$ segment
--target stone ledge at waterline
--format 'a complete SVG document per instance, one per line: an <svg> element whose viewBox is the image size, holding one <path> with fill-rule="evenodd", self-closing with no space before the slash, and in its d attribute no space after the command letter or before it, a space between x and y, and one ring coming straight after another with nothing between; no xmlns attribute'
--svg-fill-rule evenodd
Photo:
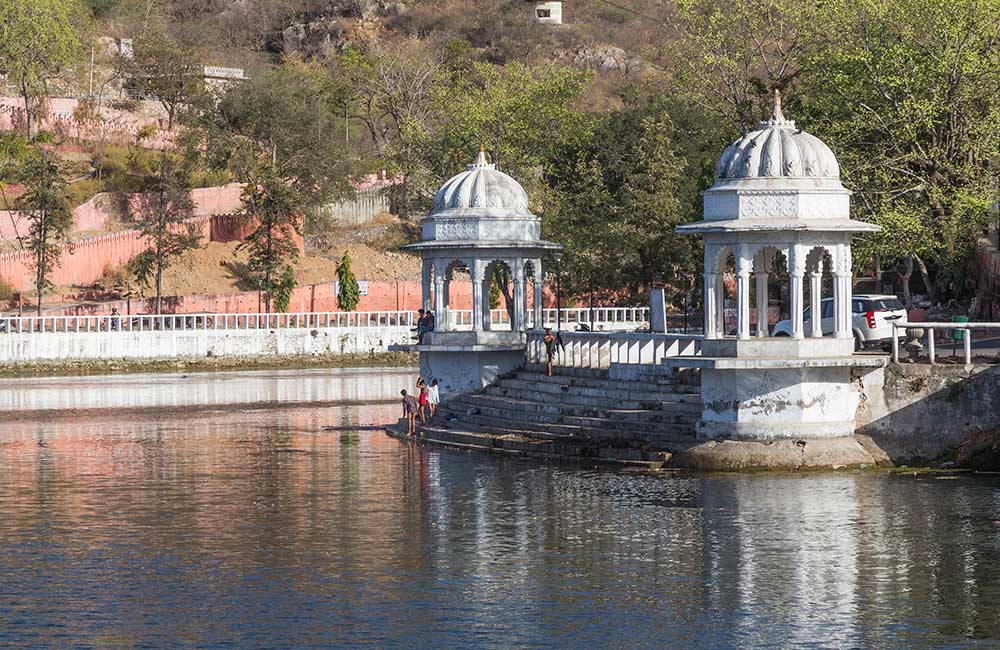
<svg viewBox="0 0 1000 650"><path fill-rule="evenodd" d="M185 361L224 357L275 357L385 353L390 345L407 342L413 334L408 326L335 328L218 329L76 332L0 333L0 365L19 365L85 361L178 360Z"/></svg>

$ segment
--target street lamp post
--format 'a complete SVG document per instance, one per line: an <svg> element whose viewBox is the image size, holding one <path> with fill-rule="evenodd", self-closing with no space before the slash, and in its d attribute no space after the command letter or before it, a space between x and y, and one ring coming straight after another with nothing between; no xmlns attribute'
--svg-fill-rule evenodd
<svg viewBox="0 0 1000 650"><path fill-rule="evenodd" d="M559 252L552 254L556 264L557 284L556 293L557 305L556 303L557 311L557 332L561 332L561 261L563 254Z"/></svg>

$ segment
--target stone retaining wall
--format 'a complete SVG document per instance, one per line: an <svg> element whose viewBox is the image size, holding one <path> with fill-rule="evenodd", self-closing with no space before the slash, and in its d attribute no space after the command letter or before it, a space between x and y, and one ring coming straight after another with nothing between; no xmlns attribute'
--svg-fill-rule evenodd
<svg viewBox="0 0 1000 650"><path fill-rule="evenodd" d="M862 391L862 399L858 411L858 433L867 435L886 452L896 465L915 461L936 459L946 455L977 433L1000 429L1000 365L963 365L891 364L885 368L866 373L855 371L856 384Z"/></svg>

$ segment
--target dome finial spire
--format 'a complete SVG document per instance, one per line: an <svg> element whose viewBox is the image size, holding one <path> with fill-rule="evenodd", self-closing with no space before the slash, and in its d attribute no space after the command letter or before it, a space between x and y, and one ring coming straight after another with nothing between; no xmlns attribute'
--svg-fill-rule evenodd
<svg viewBox="0 0 1000 650"><path fill-rule="evenodd" d="M485 146L481 144L480 149L479 155L476 164L478 166L487 166L487 161L485 151Z"/></svg>
<svg viewBox="0 0 1000 650"><path fill-rule="evenodd" d="M781 124L787 121L782 112L781 103L781 94L780 89L776 88L774 90L774 100L773 119L775 123Z"/></svg>

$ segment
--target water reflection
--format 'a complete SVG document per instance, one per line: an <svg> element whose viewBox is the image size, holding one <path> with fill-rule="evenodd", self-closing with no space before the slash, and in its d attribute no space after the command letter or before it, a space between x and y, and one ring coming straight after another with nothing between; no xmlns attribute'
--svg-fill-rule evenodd
<svg viewBox="0 0 1000 650"><path fill-rule="evenodd" d="M150 392L160 412L93 406L123 403L104 379L77 379L75 390L92 395L84 417L63 417L58 396L32 402L29 410L54 409L53 416L6 422L0 435L0 645L27 647L107 646L112 647L326 647L933 648L996 647L1000 629L1000 480L990 477L957 478L871 475L704 477L687 475L655 477L583 470L473 454L422 450L378 434L323 430L323 426L383 423L399 416L392 399L408 372L366 372L371 404L336 405L310 372L301 379L321 400L278 408L247 403L274 379L254 373L202 376L196 383L157 375L164 390ZM200 407L195 395L227 395ZM284 390L292 391L296 378L289 374Z"/></svg>

